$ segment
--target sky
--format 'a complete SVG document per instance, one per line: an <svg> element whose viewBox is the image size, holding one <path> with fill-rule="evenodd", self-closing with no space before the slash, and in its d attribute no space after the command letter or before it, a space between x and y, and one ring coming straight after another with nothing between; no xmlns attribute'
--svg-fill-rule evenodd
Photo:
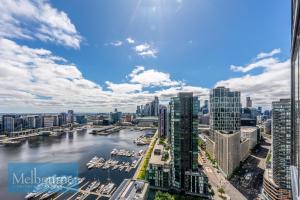
<svg viewBox="0 0 300 200"><path fill-rule="evenodd" d="M218 85L241 91L243 106L247 95L253 99L253 106L261 106L269 110L272 101L290 97L290 1L253 0L249 1L231 0L93 0L84 1L72 0L2 0L0 6L0 112L58 112L73 109L77 112L108 112L116 108L124 112L134 112L137 105L144 104L158 96L162 104L167 104L171 97L182 91L194 92L201 102L208 98L210 90Z"/></svg>

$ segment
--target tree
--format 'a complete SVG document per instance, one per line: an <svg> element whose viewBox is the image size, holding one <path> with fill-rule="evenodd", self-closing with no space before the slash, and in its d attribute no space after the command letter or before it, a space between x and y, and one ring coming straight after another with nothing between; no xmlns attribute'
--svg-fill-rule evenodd
<svg viewBox="0 0 300 200"><path fill-rule="evenodd" d="M157 193L156 191L155 200L175 200L173 196L168 193L164 193L160 191L158 191Z"/></svg>
<svg viewBox="0 0 300 200"><path fill-rule="evenodd" d="M222 198L224 193L225 195L225 192L224 187L223 189L222 187L218 189L218 191L221 195Z"/></svg>

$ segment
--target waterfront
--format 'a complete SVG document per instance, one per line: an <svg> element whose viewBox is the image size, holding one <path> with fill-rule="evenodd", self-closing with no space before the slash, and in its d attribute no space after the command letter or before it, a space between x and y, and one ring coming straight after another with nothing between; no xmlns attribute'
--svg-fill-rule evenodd
<svg viewBox="0 0 300 200"><path fill-rule="evenodd" d="M118 186L124 178L128 178L133 176L135 169L131 170L129 173L124 171L114 170L93 169L88 170L85 164L89 161L96 155L109 160L111 151L115 148L120 149L126 149L137 152L142 149L148 148L145 146L138 146L133 143L133 140L144 133L144 131L136 131L125 129L116 133L106 136L93 135L88 133L76 134L72 137L67 134L60 137L44 137L40 136L28 139L21 146L15 147L8 147L0 146L0 195L1 199L8 199L13 200L24 199L25 194L17 193L8 193L7 190L6 176L7 172L7 164L10 162L74 162L79 164L79 176L84 177L88 180L98 180L102 182L107 182L108 177L109 179ZM133 158L121 158L120 159L134 160L137 158ZM89 133L92 130L88 130Z"/></svg>

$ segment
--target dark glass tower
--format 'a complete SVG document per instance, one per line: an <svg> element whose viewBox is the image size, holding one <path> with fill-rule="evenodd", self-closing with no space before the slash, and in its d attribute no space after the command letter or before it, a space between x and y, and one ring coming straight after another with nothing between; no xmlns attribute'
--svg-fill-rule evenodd
<svg viewBox="0 0 300 200"><path fill-rule="evenodd" d="M172 158L172 184L175 189L186 192L202 194L207 193L206 182L207 184L207 179L204 174L199 171L198 166L198 121L199 101L197 97L193 97L193 93L181 93L176 97L172 98L170 105L170 122L171 136Z"/></svg>

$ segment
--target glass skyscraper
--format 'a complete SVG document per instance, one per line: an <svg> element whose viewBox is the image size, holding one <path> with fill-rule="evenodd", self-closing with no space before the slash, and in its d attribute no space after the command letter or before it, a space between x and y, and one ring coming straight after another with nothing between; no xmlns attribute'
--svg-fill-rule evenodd
<svg viewBox="0 0 300 200"><path fill-rule="evenodd" d="M272 102L272 142L273 146L272 147L272 158L273 178L275 182L281 189L285 190L284 193L289 193L291 189L291 175L290 173L291 157L291 108L290 99L280 99L280 101Z"/></svg>
<svg viewBox="0 0 300 200"><path fill-rule="evenodd" d="M292 0L292 18L291 23L292 21L291 28L292 26L291 32L292 36L291 43L291 116L292 138L291 153L292 165L294 166L292 169L293 198L299 198L299 193L300 189L299 180L300 158L299 159L300 147L300 115L299 111L300 89L299 91L300 86L299 82L300 78L300 70L299 72L300 64L299 58L300 56L300 51L299 47L300 43L300 29L299 16L300 12L299 11L300 7L299 4L299 0Z"/></svg>
<svg viewBox="0 0 300 200"><path fill-rule="evenodd" d="M240 131L240 110L241 106L240 101L240 92L236 91L230 91L229 88L221 87L216 87L211 91L210 96L210 126L213 131L224 131L231 132Z"/></svg>
<svg viewBox="0 0 300 200"><path fill-rule="evenodd" d="M207 178L198 168L198 120L199 102L198 98L193 96L193 93L179 93L177 97L172 97L170 104L170 119L172 159L172 185L175 189L189 193L196 193L202 195L207 193Z"/></svg>

